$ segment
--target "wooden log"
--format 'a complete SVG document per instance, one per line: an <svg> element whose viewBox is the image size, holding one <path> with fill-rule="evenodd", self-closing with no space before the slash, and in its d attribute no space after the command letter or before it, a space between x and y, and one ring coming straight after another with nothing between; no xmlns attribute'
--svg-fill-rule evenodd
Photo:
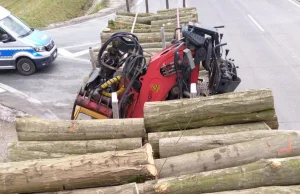
<svg viewBox="0 0 300 194"><path fill-rule="evenodd" d="M256 161L260 159L265 159L278 157L279 158L296 156L300 154L300 136L295 133L293 135L285 134L278 135L276 136L263 138L247 142L239 143L218 148L207 150L200 152L196 152L170 157L166 159L156 159L155 162L157 168L160 173L158 176L162 178L181 175L213 170L232 167Z"/></svg>
<svg viewBox="0 0 300 194"><path fill-rule="evenodd" d="M300 185L294 185L290 186L275 186L263 187L255 188L240 190L228 191L218 192L210 193L212 194L299 194L300 192ZM208 194L210 194L209 193L205 193Z"/></svg>
<svg viewBox="0 0 300 194"><path fill-rule="evenodd" d="M123 11L120 11L116 12L116 15L124 16L128 16L135 17L136 13L137 12L129 12ZM138 16L141 17L146 17L155 15L157 14L151 13L140 13L139 11Z"/></svg>
<svg viewBox="0 0 300 194"><path fill-rule="evenodd" d="M151 146L150 144L146 144L143 148L127 151L122 151L108 152L75 156L57 159L50 159L5 163L0 164L0 193L29 193L66 190L82 188L107 186L111 186L146 180L155 178L157 174L154 164Z"/></svg>
<svg viewBox="0 0 300 194"><path fill-rule="evenodd" d="M172 156L176 156L188 153L202 151L221 147L238 143L246 142L266 137L270 137L285 133L293 134L292 132L288 132L276 130L256 130L254 131L250 131L233 133L216 135L196 136L176 137L168 138L164 138L159 140L159 157L164 158Z"/></svg>
<svg viewBox="0 0 300 194"><path fill-rule="evenodd" d="M119 29L130 28L130 30L132 26L132 22L119 21L109 20L108 23L108 28L115 29ZM152 27L149 25L144 24L140 24L136 23L135 25L135 29L139 29L140 28L144 29L148 29Z"/></svg>
<svg viewBox="0 0 300 194"><path fill-rule="evenodd" d="M144 43L157 42L161 41L161 34L158 32L154 33L135 33L135 34L138 38L140 43ZM103 33L102 31L101 36L101 41L104 42L108 40L111 36L114 33ZM168 32L167 34L166 32L166 41L171 41L174 35L174 33L172 33Z"/></svg>
<svg viewBox="0 0 300 194"><path fill-rule="evenodd" d="M142 144L142 138L128 138L124 139L120 139L100 140L78 141L21 141L8 144L8 159L11 161L16 161L32 159L51 158L55 157L56 158L62 157L66 154L74 154L78 155L80 154L95 153L99 153L107 151L134 150L133 149L141 148Z"/></svg>
<svg viewBox="0 0 300 194"><path fill-rule="evenodd" d="M143 119L114 119L113 123L110 119L94 120L47 120L39 118L31 117L16 118L16 128L18 136L19 141L50 141L73 140L88 140L111 139L131 138L138 137L145 137L145 132Z"/></svg>
<svg viewBox="0 0 300 194"><path fill-rule="evenodd" d="M163 131L180 130L193 128L197 128L205 126L212 126L234 124L262 121L268 121L276 119L277 121L268 126L273 129L278 129L278 124L277 117L274 108L274 101L271 89L265 89L263 90L250 90L239 92L235 92L211 96L203 98L202 97L189 99L176 100L160 102L146 102L144 106L144 113L145 125L147 132L156 132Z"/></svg>
<svg viewBox="0 0 300 194"><path fill-rule="evenodd" d="M158 21L170 19L176 19L177 17L177 13L170 12L169 14L161 14L163 15L158 14L146 17L139 17L139 14L136 20L137 23L142 24L148 24L148 25L152 24L153 21ZM125 16L117 15L115 21L119 21L124 22L133 23L135 16ZM187 12L189 13L184 13L180 14L180 20L183 19L185 19L187 17L189 18L194 17L198 18L198 14L195 12Z"/></svg>
<svg viewBox="0 0 300 194"><path fill-rule="evenodd" d="M157 13L160 14L168 14L172 12L177 12L177 8L171 8L173 9L168 9L158 10ZM196 7L189 7L187 8L179 8L179 13L186 12L194 12L196 11Z"/></svg>
<svg viewBox="0 0 300 194"><path fill-rule="evenodd" d="M175 19L169 19L159 20L155 20L151 21L151 26L162 26L164 24L170 24L168 23L176 24L177 22L177 18L173 18ZM181 25L183 23L185 23L190 21L193 22L197 22L198 20L198 15L196 14L192 14L189 16L181 17L180 20Z"/></svg>
<svg viewBox="0 0 300 194"><path fill-rule="evenodd" d="M180 176L161 179L154 181L148 181L142 185L138 185L140 192L146 194L184 194L207 193L211 192L213 193L221 191L227 191L260 187L265 186L277 186L296 185L300 184L299 176L300 172L299 164L300 160L300 156L286 158L261 160L252 163L236 167L217 170Z"/></svg>
<svg viewBox="0 0 300 194"><path fill-rule="evenodd" d="M270 128L263 122L258 122L256 123L250 123L231 125L220 126L206 127L195 129L180 131L161 132L151 133L148 134L148 140L151 145L152 145L153 150L153 154L155 158L159 158L159 139L166 138L190 136L194 136L213 135L224 134L231 133L247 131L260 130L270 130Z"/></svg>
<svg viewBox="0 0 300 194"><path fill-rule="evenodd" d="M45 194L140 194L136 183L131 183L129 184L121 185L117 186L107 187L102 187L86 189L71 190L67 191L52 192L42 193Z"/></svg>

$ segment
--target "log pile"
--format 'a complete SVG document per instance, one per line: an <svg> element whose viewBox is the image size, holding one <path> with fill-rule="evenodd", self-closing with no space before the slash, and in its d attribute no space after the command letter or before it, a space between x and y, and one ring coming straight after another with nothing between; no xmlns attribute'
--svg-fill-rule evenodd
<svg viewBox="0 0 300 194"><path fill-rule="evenodd" d="M174 36L174 31L177 26L177 9L171 9L167 11L163 10L159 10L157 14L150 13L138 13L133 33L137 36L142 47L145 52L145 56L149 56L146 58L150 61L149 57L163 49L162 40L161 27L164 26L166 46L169 46L171 41ZM115 20L109 20L108 23L107 29L105 29L101 32L100 36L101 44L108 40L111 35L116 32L131 32L132 27L136 13L121 12L117 12ZM180 20L180 25L185 24L189 22L198 22L198 15L195 7L190 8L180 8L179 12ZM99 47L93 49L95 59L99 58L98 57Z"/></svg>
<svg viewBox="0 0 300 194"><path fill-rule="evenodd" d="M295 131L273 130L279 128L274 106L272 91L268 89L228 93L210 97L145 103L145 118L133 119L101 120L53 121L32 117L22 117L16 119L16 127L19 141L10 144L8 149L10 162L0 164L0 193L24 193L43 192L61 194L94 193L163 194L168 193L172 194L213 193L217 192L221 194L232 193L298 193L300 182L300 137Z"/></svg>

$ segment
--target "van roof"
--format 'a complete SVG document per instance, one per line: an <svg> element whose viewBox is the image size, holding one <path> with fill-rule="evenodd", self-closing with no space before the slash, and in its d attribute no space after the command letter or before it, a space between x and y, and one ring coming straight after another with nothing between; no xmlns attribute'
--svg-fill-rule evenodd
<svg viewBox="0 0 300 194"><path fill-rule="evenodd" d="M6 9L4 7L0 6L0 20L8 16L9 14L10 16L10 12Z"/></svg>

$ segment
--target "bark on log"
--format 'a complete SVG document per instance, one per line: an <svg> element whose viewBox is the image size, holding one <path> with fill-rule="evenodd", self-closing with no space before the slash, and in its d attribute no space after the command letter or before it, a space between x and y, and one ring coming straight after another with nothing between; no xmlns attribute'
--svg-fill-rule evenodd
<svg viewBox="0 0 300 194"><path fill-rule="evenodd" d="M239 92L234 92L201 98L197 98L159 102L146 102L144 108L144 119L147 132L153 132L178 130L203 127L204 126L212 126L233 124L254 122L261 121L268 121L276 119L277 120L268 126L273 129L277 129L278 127L277 117L274 108L274 101L272 91L268 89L263 90L250 90Z"/></svg>
<svg viewBox="0 0 300 194"><path fill-rule="evenodd" d="M102 153L73 156L57 159L48 159L35 161L4 163L0 164L0 193L25 193L42 192L68 190L72 189L107 186L111 186L133 182L142 181L155 178L157 174L152 155L151 144L146 144L143 148L127 151L106 152Z"/></svg>
<svg viewBox="0 0 300 194"><path fill-rule="evenodd" d="M225 134L216 135L196 136L179 137L165 138L159 140L159 157L163 158L180 155L188 153L202 151L221 147L238 143L246 142L266 137L270 137L275 136L281 134L285 134L287 133L292 134L292 132L288 132L275 130L257 130L255 131L241 132Z"/></svg>
<svg viewBox="0 0 300 194"><path fill-rule="evenodd" d="M136 23L143 24L148 24L148 25L152 24L153 21L158 21L170 19L176 19L177 17L177 13L170 12L169 14L163 14L161 15L159 14L146 17L139 17L139 14L136 20ZM119 21L124 22L133 23L135 16L125 16L117 15L115 21ZM183 19L187 17L192 18L190 17L194 17L198 18L198 14L195 12L187 12L189 13L184 13L180 14L180 20Z"/></svg>
<svg viewBox="0 0 300 194"><path fill-rule="evenodd" d="M110 119L96 120L73 120L75 121L67 120L49 120L33 117L24 117L16 119L16 127L19 141L49 141L72 140L88 140L111 139L131 138L138 137L145 137L145 132L143 119L114 119L113 123Z"/></svg>
<svg viewBox="0 0 300 194"><path fill-rule="evenodd" d="M159 158L159 139L165 138L190 136L214 135L231 133L247 131L260 130L270 130L270 128L263 122L258 122L256 123L250 123L231 125L218 126L208 127L203 127L198 129L194 129L181 131L159 132L153 133L149 133L148 136L148 140L151 145L153 150L153 154L155 158Z"/></svg>
<svg viewBox="0 0 300 194"><path fill-rule="evenodd" d="M97 188L85 189L72 190L66 191L54 192L40 193L43 194L140 194L136 183L132 183L128 184L116 186L108 187L101 187Z"/></svg>
<svg viewBox="0 0 300 194"><path fill-rule="evenodd" d="M151 21L151 25L152 27L155 26L162 26L164 24L177 24L177 20L175 17L174 19L170 19L158 20ZM181 24L191 22L197 22L198 20L198 15L196 14L192 14L189 16L182 17L181 16L180 21Z"/></svg>
<svg viewBox="0 0 300 194"><path fill-rule="evenodd" d="M294 185L292 186L276 186L262 187L249 189L241 190L227 191L211 193L209 194L299 194L300 192L300 185ZM205 193L208 194L210 193Z"/></svg>
<svg viewBox="0 0 300 194"><path fill-rule="evenodd" d="M173 9L168 9L158 10L157 13L160 14L168 14L173 12L177 12L177 8L171 8ZM197 7L189 7L187 8L179 8L179 11L180 13L185 12L193 12L197 11L196 8Z"/></svg>
<svg viewBox="0 0 300 194"><path fill-rule="evenodd" d="M200 152L195 152L177 156L170 157L166 159L156 159L155 162L158 171L160 172L159 177L163 178L168 177L181 175L195 173L219 169L232 167L256 161L260 159L290 157L300 155L300 137L295 132L293 135L283 134L271 137L263 138L247 142L230 145L227 146Z"/></svg>
<svg viewBox="0 0 300 194"><path fill-rule="evenodd" d="M62 157L67 154L71 154L75 155L91 153L99 153L107 151L133 150L142 147L142 138L129 138L125 139L121 139L101 140L77 141L21 141L9 144L8 149L8 159L11 161L16 161L32 159L50 158L54 157L57 158Z"/></svg>
<svg viewBox="0 0 300 194"><path fill-rule="evenodd" d="M155 33L138 33L134 34L138 37L140 43L147 43L154 42L158 42L162 40L161 37L161 33L157 33L159 32ZM101 36L101 41L104 42L108 40L113 34L114 33L103 33L102 31ZM174 35L174 33L171 33L167 32L166 35L166 41L171 41Z"/></svg>
<svg viewBox="0 0 300 194"><path fill-rule="evenodd" d="M300 162L300 156L294 157L278 159L271 158L273 159L262 160L252 163L236 167L205 172L167 178L156 181L148 181L142 185L138 185L140 192L146 194L189 194L214 192L253 188L265 186L277 186L296 185L300 184L299 176L300 172L299 164Z"/></svg>

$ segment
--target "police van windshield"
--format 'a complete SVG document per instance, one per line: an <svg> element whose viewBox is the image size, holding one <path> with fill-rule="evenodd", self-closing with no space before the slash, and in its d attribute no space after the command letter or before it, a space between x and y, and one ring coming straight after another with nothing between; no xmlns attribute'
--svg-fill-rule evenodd
<svg viewBox="0 0 300 194"><path fill-rule="evenodd" d="M27 25L22 22L17 18L11 14L10 15L0 20L0 25L4 30L8 32L14 36L19 37L24 37L30 34L32 31Z"/></svg>

